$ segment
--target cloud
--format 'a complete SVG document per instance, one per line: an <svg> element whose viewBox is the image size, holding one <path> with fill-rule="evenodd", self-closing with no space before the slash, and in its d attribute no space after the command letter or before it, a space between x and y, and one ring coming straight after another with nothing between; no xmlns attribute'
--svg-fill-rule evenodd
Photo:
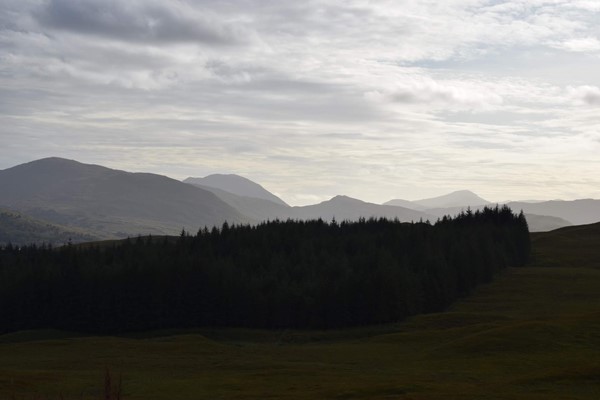
<svg viewBox="0 0 600 400"><path fill-rule="evenodd" d="M569 51L576 52L596 52L600 50L600 41L595 37L586 37L582 38L576 38L567 40L561 43L557 43L555 47Z"/></svg>
<svg viewBox="0 0 600 400"><path fill-rule="evenodd" d="M541 189L555 198L576 174L584 175L597 166L599 119L595 108L580 105L599 105L600 72L593 66L598 37L598 2L593 0L402 0L309 0L302 2L259 0L0 0L0 168L48 155L57 155L129 169L149 170L181 177L228 171L251 176L297 202L312 202L341 192L376 202L399 196L425 198L430 190L485 187L490 198L519 197L519 193L507 193L529 175L533 186L551 176L559 176L567 163L573 169L571 176ZM577 187L589 197L591 187L600 187L597 175L587 173L595 181Z"/></svg>
<svg viewBox="0 0 600 400"><path fill-rule="evenodd" d="M151 0L133 0L129 1L107 0L49 0L33 14L43 27L80 34L101 36L120 40L151 43L193 42L219 46L239 44L247 41L250 33L240 25L223 21L209 11L190 7L185 3L177 1L162 2Z"/></svg>
<svg viewBox="0 0 600 400"><path fill-rule="evenodd" d="M498 94L492 91L487 87L480 86L469 82L440 82L424 77L413 77L402 81L387 89L367 92L366 97L372 100L387 101L392 103L409 104L424 104L432 107L441 105L450 107L467 108L477 109L502 104L503 98Z"/></svg>
<svg viewBox="0 0 600 400"><path fill-rule="evenodd" d="M567 92L568 96L578 104L590 105L595 106L600 105L600 87L594 86L585 85L576 87L570 86L567 88Z"/></svg>

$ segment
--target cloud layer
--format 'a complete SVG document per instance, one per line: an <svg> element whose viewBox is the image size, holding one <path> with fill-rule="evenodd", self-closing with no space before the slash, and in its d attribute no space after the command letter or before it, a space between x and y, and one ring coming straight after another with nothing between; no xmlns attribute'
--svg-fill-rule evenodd
<svg viewBox="0 0 600 400"><path fill-rule="evenodd" d="M51 154L133 170L149 170L181 178L219 172L238 173L259 181L294 205L343 194L381 202L394 197L421 198L467 187L490 199L600 197L600 108L600 29L597 25L600 5L589 1L535 0L365 1L361 0L289 2L248 0L220 1L96 0L4 0L0 5L0 169Z"/></svg>
<svg viewBox="0 0 600 400"><path fill-rule="evenodd" d="M50 0L33 12L33 16L43 28L68 32L75 34L92 35L118 40L148 43L168 43L187 42L205 44L216 46L238 44L246 41L248 35L240 25L222 20L209 10L194 7L183 2L169 2L133 0L129 1L111 0L83 0L74 2L70 0Z"/></svg>

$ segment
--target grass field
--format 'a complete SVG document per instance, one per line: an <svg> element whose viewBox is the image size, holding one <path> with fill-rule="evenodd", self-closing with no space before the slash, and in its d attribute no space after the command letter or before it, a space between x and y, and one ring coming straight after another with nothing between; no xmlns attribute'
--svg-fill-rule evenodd
<svg viewBox="0 0 600 400"><path fill-rule="evenodd" d="M399 324L328 332L205 330L181 332L151 332L129 337L80 337L52 331L21 332L0 337L0 399L79 399L101 399L105 367L123 376L124 400L257 399L600 399L600 268L600 241L592 239L599 225L593 225L581 231L533 235L535 261L531 267L508 270L489 285L479 288L472 296L459 302L446 312L419 316ZM570 243L578 243L577 234L586 244L574 252Z"/></svg>
<svg viewBox="0 0 600 400"><path fill-rule="evenodd" d="M569 267L587 267L600 269L600 222L596 224L573 226L563 228L548 232L533 233L532 238L535 245L532 252L533 260L533 265L540 266L549 266L554 267L558 266Z"/></svg>

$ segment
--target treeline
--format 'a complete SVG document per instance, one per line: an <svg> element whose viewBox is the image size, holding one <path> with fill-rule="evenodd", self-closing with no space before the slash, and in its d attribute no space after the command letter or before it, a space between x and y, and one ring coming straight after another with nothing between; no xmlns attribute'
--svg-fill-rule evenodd
<svg viewBox="0 0 600 400"><path fill-rule="evenodd" d="M481 283L491 281L495 273L507 266L522 266L528 259L530 246L528 227L523 214L516 215L509 209L495 207L443 219L435 223L403 223L381 219L361 220L357 222L289 221L266 222L257 226L228 226L200 230L195 236L183 232L180 238L140 237L110 244L72 245L52 249L46 246L4 247L0 249L0 331L46 328L102 333L168 328L223 326L266 328L334 328L397 321L414 314L440 311Z"/></svg>

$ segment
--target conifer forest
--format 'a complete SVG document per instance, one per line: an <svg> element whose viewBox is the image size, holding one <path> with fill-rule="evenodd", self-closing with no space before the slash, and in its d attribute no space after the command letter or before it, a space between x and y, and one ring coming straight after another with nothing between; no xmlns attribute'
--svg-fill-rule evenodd
<svg viewBox="0 0 600 400"><path fill-rule="evenodd" d="M405 223L383 219L362 219L357 222L276 220L253 226L223 224L220 228L200 229L195 235L182 231L180 237L139 237L113 242L55 247L43 245L18 246L8 245L0 248L0 333L29 329L47 328L94 333L115 333L156 329L212 326L280 329L328 329L398 321L415 314L441 311L482 283L490 282L502 268L523 266L528 261L530 246L528 227L523 214L516 215L507 207L495 207L473 212L469 210L453 218L445 217L432 224L428 222Z"/></svg>

